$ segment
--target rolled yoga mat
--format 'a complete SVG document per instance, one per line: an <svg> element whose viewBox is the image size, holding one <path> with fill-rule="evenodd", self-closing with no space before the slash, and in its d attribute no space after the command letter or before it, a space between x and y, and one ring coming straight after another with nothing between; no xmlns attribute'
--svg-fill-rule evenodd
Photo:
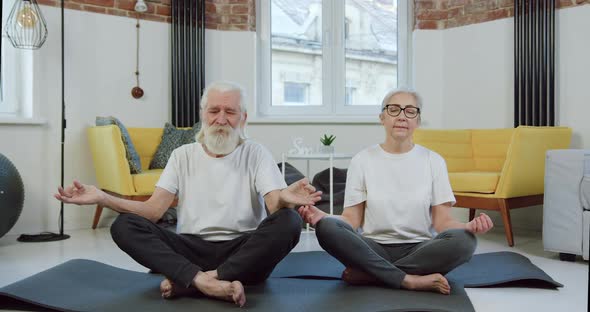
<svg viewBox="0 0 590 312"><path fill-rule="evenodd" d="M126 270L114 267L95 261L78 259L67 262L0 289L0 307L14 308L15 303L21 303L20 307L40 308L48 308L61 311L155 311L238 311L233 303L210 299L198 294L193 296L167 300L160 298L159 286L162 276ZM395 290L374 286L351 286L339 280L317 280L290 278L270 278L265 283L246 287L247 302L243 310L250 311L406 311L475 311L462 286L451 282L452 292L449 296L433 293L402 290Z"/></svg>

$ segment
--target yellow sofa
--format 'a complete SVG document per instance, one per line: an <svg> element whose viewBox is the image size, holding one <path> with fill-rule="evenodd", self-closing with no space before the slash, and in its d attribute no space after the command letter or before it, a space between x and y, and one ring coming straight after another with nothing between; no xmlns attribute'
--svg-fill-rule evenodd
<svg viewBox="0 0 590 312"><path fill-rule="evenodd" d="M414 142L439 153L446 161L451 185L457 201L456 207L470 208L469 219L474 219L476 209L493 210L500 211L508 244L513 247L514 243L510 214L510 209L543 204L545 156L547 150L569 148L571 140L572 130L566 127L537 127L521 126L517 128L505 129L472 129L450 130L417 129L414 134Z"/></svg>
<svg viewBox="0 0 590 312"><path fill-rule="evenodd" d="M97 187L110 194L123 198L143 201L147 200L154 191L157 182L163 169L148 169L150 162L160 143L164 128L127 128L134 146L140 157L142 172L137 174L131 174L129 165L126 158L125 147L121 138L121 132L118 126L113 125L90 127L87 133L96 175ZM97 226L103 209L101 205L97 205L92 226L94 230ZM172 206L177 205L175 200Z"/></svg>

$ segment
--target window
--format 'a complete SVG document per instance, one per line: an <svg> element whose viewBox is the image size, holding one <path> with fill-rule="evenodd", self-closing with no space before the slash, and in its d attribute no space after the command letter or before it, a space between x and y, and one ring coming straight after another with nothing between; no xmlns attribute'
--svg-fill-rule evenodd
<svg viewBox="0 0 590 312"><path fill-rule="evenodd" d="M284 94L283 105L307 105L308 99L307 92L310 84L303 83L285 82L284 85Z"/></svg>
<svg viewBox="0 0 590 312"><path fill-rule="evenodd" d="M407 1L387 0L266 0L257 2L258 48L258 80L257 89L258 117L291 117L320 118L374 116L379 112L379 105L386 92L408 81L408 15Z"/></svg>
<svg viewBox="0 0 590 312"><path fill-rule="evenodd" d="M356 92L356 88L350 87L346 87L345 92L345 105L349 106L350 105L354 105L355 102L354 97Z"/></svg>
<svg viewBox="0 0 590 312"><path fill-rule="evenodd" d="M2 1L1 48L0 73L0 117L32 117L32 80L31 76L32 72L32 62L33 52L30 50L23 50L14 48L7 37L4 28L15 0L9 0L7 1Z"/></svg>

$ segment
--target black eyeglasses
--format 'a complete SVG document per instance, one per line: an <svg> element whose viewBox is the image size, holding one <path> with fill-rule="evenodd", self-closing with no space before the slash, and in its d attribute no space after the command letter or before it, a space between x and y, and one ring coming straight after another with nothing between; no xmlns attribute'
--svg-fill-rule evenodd
<svg viewBox="0 0 590 312"><path fill-rule="evenodd" d="M403 108L400 105L396 104L388 104L383 107L382 111L387 111L387 112L390 116L395 117L399 116L402 111L403 111L405 116L410 119L416 118L420 113L420 108L412 106L407 106Z"/></svg>

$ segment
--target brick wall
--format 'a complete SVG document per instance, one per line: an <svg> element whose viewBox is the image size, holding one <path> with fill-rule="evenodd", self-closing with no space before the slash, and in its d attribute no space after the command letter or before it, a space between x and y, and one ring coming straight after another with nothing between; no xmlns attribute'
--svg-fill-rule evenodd
<svg viewBox="0 0 590 312"><path fill-rule="evenodd" d="M514 0L414 0L415 29L443 29L479 23L505 18L512 17L514 13L513 8ZM255 31L255 0L206 0L206 29ZM127 16L135 18L138 14L133 10L136 0L64 0L66 8L70 9L121 16ZM153 21L170 22L171 0L145 0L148 6L148 12L141 14L140 18ZM558 8L563 8L586 4L590 4L590 0L555 0ZM52 6L60 6L59 0L37 0L41 4Z"/></svg>
<svg viewBox="0 0 590 312"><path fill-rule="evenodd" d="M229 30L244 30L255 31L255 0L206 0L206 28L210 29ZM69 9L120 16L126 16L135 18L138 14L134 10L136 0L64 0L64 7ZM140 15L141 19L163 22L171 22L171 0L145 0L148 7L148 11ZM39 4L59 7L62 3L58 0L37 0Z"/></svg>
<svg viewBox="0 0 590 312"><path fill-rule="evenodd" d="M210 29L225 30L238 30L255 31L256 14L255 9L255 0L206 0L206 28Z"/></svg>
<svg viewBox="0 0 590 312"><path fill-rule="evenodd" d="M514 0L415 0L415 29L443 29L485 22L514 16ZM590 0L555 0L557 8L563 8L586 4L590 4Z"/></svg>

